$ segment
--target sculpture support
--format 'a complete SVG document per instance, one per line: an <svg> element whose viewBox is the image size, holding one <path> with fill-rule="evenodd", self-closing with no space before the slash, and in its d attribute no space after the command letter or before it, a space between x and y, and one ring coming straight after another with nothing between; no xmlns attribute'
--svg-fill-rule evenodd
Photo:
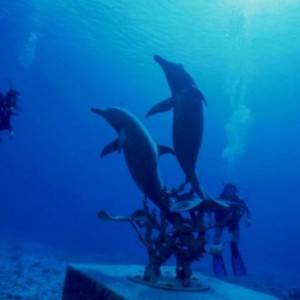
<svg viewBox="0 0 300 300"><path fill-rule="evenodd" d="M188 212L186 217L179 213L173 213L171 219L168 212L160 210L159 214L155 208L151 212L146 200L144 199L142 209L134 211L130 217L110 216L107 212L102 211L97 214L101 219L113 221L129 221L137 233L140 240L147 249L148 257L148 262L145 267L143 276L140 280L153 284L159 283L161 275L161 266L174 255L176 262L176 283L184 289L192 286L192 271L191 269L193 262L198 261L203 255L205 251L206 238L203 220L204 213L200 209ZM173 191L172 196L176 196Z"/></svg>

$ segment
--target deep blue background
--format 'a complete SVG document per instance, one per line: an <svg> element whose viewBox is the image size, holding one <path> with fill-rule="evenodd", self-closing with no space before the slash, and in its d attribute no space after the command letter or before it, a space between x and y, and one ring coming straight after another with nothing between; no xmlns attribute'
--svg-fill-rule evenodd
<svg viewBox="0 0 300 300"><path fill-rule="evenodd" d="M165 113L147 120L143 116L151 106L170 95L164 75L151 56L157 53L171 60L182 63L195 79L206 97L209 106L205 109L205 134L198 165L198 171L204 186L214 197L219 194L223 182L232 181L249 192L248 202L253 214L253 227L248 230L243 224L242 249L251 268L280 268L295 273L300 264L298 255L300 248L299 190L300 148L299 136L300 90L299 86L300 50L299 28L300 24L300 3L296 0L261 1L257 0L231 1L168 1L102 1L38 1L7 1L2 1L0 12L0 89L3 93L11 86L22 92L22 114L12 120L16 135L12 141L3 131L0 147L0 226L2 234L11 234L67 248L87 250L130 260L143 260L144 250L128 225L104 223L96 219L96 212L102 207L116 214L128 214L141 205L142 195L129 176L122 155L114 154L102 160L98 159L101 148L115 138L115 133L103 120L90 113L90 107L121 106L131 111L142 120L157 142L171 145L171 113ZM170 187L181 183L183 176L173 157L163 157L159 162L165 183Z"/></svg>

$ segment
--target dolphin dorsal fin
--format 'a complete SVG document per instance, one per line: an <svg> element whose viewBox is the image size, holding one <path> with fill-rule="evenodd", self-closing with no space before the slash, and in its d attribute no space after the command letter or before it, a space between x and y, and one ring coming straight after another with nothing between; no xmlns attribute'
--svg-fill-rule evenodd
<svg viewBox="0 0 300 300"><path fill-rule="evenodd" d="M207 102L203 94L197 87L193 87L193 89L197 95L198 95L205 105L207 108L207 105L208 107Z"/></svg>
<svg viewBox="0 0 300 300"><path fill-rule="evenodd" d="M158 155L161 156L165 154L170 154L175 155L175 151L169 147L164 145L157 145L158 151Z"/></svg>
<svg viewBox="0 0 300 300"><path fill-rule="evenodd" d="M148 117L155 114L168 111L172 109L173 107L173 97L171 97L165 100L160 102L152 107L148 112L146 116L147 117Z"/></svg>
<svg viewBox="0 0 300 300"><path fill-rule="evenodd" d="M120 152L121 148L119 138L116 139L104 147L102 151L101 152L100 157L102 158L107 155L113 152L118 151Z"/></svg>

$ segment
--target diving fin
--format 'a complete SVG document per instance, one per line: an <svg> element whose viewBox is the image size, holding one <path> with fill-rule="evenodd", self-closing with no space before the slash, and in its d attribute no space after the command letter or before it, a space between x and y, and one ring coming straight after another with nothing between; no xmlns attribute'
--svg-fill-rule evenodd
<svg viewBox="0 0 300 300"><path fill-rule="evenodd" d="M168 111L172 109L173 105L173 99L172 97L160 102L152 107L148 112L146 116L147 117L151 116L151 115L159 113Z"/></svg>
<svg viewBox="0 0 300 300"><path fill-rule="evenodd" d="M247 275L247 271L244 263L237 246L236 242L232 241L230 243L231 256L231 260L232 268L234 275L238 276Z"/></svg>
<svg viewBox="0 0 300 300"><path fill-rule="evenodd" d="M219 254L213 255L213 269L214 275L218 277L225 276L227 275L227 273L225 265L222 254L220 252Z"/></svg>

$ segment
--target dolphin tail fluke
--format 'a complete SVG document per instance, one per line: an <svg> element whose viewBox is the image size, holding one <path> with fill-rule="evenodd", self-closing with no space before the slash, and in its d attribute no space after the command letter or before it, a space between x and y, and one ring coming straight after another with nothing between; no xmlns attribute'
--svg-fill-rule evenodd
<svg viewBox="0 0 300 300"><path fill-rule="evenodd" d="M164 154L169 154L176 155L174 150L167 146L161 145L157 145L158 149L158 152L159 156L166 155Z"/></svg>
<svg viewBox="0 0 300 300"><path fill-rule="evenodd" d="M193 194L189 193L184 193L186 194L181 195L178 197L176 202L172 204L170 208L170 212L174 213L177 212L182 212L189 211L200 205L203 201L203 199L196 197Z"/></svg>
<svg viewBox="0 0 300 300"><path fill-rule="evenodd" d="M193 191L200 197L204 200L211 200L211 198L207 192L205 191L201 185L202 184L198 184L197 186L192 188Z"/></svg>
<svg viewBox="0 0 300 300"><path fill-rule="evenodd" d="M172 109L173 107L173 97L172 97L160 102L151 108L148 112L146 116L147 117L148 117L155 114L168 111Z"/></svg>
<svg viewBox="0 0 300 300"><path fill-rule="evenodd" d="M115 139L114 141L105 146L101 152L100 157L102 158L107 155L111 153L116 151L120 152L120 148L121 150L119 139Z"/></svg>

